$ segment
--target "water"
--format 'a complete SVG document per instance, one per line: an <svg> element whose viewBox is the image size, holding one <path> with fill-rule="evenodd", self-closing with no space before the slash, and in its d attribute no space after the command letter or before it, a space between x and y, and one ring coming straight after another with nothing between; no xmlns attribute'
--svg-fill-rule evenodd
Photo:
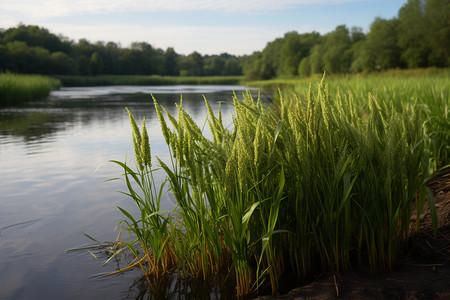
<svg viewBox="0 0 450 300"><path fill-rule="evenodd" d="M181 86L147 87L115 86L117 87L64 88L53 92L47 99L28 103L20 106L0 109L0 299L133 299L141 297L146 288L141 279L139 269L115 276L99 279L94 275L116 270L118 264L113 262L103 266L106 257L95 258L86 251L65 252L71 248L92 244L83 232L101 241L114 241L118 233L113 231L122 216L116 206L131 210L134 206L131 200L116 192L125 189L124 181L102 182L121 174L120 168L107 161L111 159L122 161L133 156L132 134L125 106L133 113L139 125L145 114L153 154L167 159L167 150L162 137L150 93L171 113L175 113L174 103L179 101L182 93L184 107L197 123L203 125L207 115L202 94L212 103L213 108L217 110L217 101L231 101L234 90L238 96L245 88L241 86ZM155 299L171 297L177 299L195 288L171 281L159 295L144 294L149 298ZM162 209L169 209L174 204L165 198ZM214 291L209 291L214 299Z"/></svg>

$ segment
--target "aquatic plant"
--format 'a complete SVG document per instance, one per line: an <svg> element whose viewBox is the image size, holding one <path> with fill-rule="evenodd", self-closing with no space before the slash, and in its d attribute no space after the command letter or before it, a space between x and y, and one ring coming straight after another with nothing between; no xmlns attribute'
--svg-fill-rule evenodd
<svg viewBox="0 0 450 300"><path fill-rule="evenodd" d="M150 148L144 120L141 131L129 111L135 153L136 171L125 163L113 161L123 168L128 191L123 193L135 201L142 215L135 217L126 210L119 208L126 217L122 222L131 237L125 244L136 257L136 264L142 268L145 276L158 276L164 271L178 269L178 274L211 280L224 273L234 275L237 296L244 296L269 284L274 293L278 290L280 277L287 272L294 272L300 278L308 277L315 269L342 271L354 266L368 265L373 272L391 269L410 234L410 221L412 214L421 214L428 191L424 183L433 170L433 156L436 152L425 129L424 120L430 119L428 106L413 101L406 103L399 112L394 102L379 100L376 95L368 95L364 104L355 102L352 93L330 93L323 78L315 90L310 86L306 95L281 91L275 104L264 104L247 93L242 101L233 98L233 126L230 130L223 125L221 109L216 116L206 98L207 118L212 139L207 139L204 133L184 109L182 101L177 105L178 116L171 115L153 99L170 156L169 165L156 157L158 167L166 173L166 181L160 186L155 185L150 155ZM166 190L174 195L177 204L171 212L160 210L161 199ZM429 197L429 205L433 213L433 198ZM416 201L416 211L411 210Z"/></svg>
<svg viewBox="0 0 450 300"><path fill-rule="evenodd" d="M58 80L39 75L26 75L7 73L0 73L0 106L16 104L24 101L38 99L47 96L53 90L60 88L60 83Z"/></svg>

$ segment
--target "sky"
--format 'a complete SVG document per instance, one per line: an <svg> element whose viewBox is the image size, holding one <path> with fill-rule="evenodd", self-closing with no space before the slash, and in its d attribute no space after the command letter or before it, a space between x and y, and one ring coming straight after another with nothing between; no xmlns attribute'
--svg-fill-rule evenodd
<svg viewBox="0 0 450 300"><path fill-rule="evenodd" d="M100 41L117 43L124 47L129 47L132 42L146 42L157 48L173 47L177 53L186 55L196 51L204 55L227 53L235 55L246 55L262 49L270 42L290 31L301 33L316 31L322 34L332 31L339 25L345 25L349 28L356 26L368 32L371 24L377 16L388 20L397 16L399 8L405 4L408 0L132 0L0 0L0 28L6 29L20 24L41 26L58 35L62 35L74 41L84 38L92 42Z"/></svg>

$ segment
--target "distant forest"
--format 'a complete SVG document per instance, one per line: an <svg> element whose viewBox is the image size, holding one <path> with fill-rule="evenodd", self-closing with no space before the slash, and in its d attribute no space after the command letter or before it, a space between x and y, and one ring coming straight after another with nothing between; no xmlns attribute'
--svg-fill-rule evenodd
<svg viewBox="0 0 450 300"><path fill-rule="evenodd" d="M8 71L18 73L58 75L149 75L188 76L245 75L250 79L268 79L276 77L308 76L317 73L346 73L369 72L397 68L450 67L450 0L410 0L399 10L397 18L388 19L376 18L371 25L370 30L366 35L361 28L355 27L350 29L343 25L337 26L335 30L324 35L315 32L300 34L294 31L286 33L283 37L268 43L264 49L245 56L236 56L225 53L218 55L202 55L195 51L188 55L178 54L171 46L165 50L157 48L146 42L133 42L129 48L123 48L113 42L91 42L85 39L75 42L61 35L56 35L41 27L21 24L14 28L0 29L0 71Z"/></svg>

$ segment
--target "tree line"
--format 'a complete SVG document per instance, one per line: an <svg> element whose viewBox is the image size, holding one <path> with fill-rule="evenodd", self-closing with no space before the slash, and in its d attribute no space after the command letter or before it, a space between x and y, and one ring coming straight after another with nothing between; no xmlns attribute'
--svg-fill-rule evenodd
<svg viewBox="0 0 450 300"><path fill-rule="evenodd" d="M0 71L9 71L20 73L71 75L98 75L102 74L125 75L213 76L218 75L245 75L250 79L267 79L283 76L307 76L317 73L346 73L367 72L397 68L449 67L450 35L450 0L409 0L399 11L397 17L390 19L376 18L371 25L370 30L366 35L361 28L355 27L350 29L343 25L337 26L334 31L322 35L316 32L300 34L294 31L286 33L283 37L268 43L264 49L245 56L236 56L225 53L218 55L202 55L195 51L188 55L178 54L172 46L164 50L154 47L146 42L133 42L129 48L123 48L115 42L100 42L92 43L85 39L74 42L63 36L50 33L47 29L36 26L22 24L16 27L0 31Z"/></svg>
<svg viewBox="0 0 450 300"><path fill-rule="evenodd" d="M400 9L397 17L390 19L376 18L370 26L370 31L366 34L359 27L348 28L344 25L337 26L335 30L323 36L316 32L300 34L294 31L286 33L283 38L279 38L271 42L261 51L255 52L244 61L243 72L251 79L267 79L283 76L307 76L317 73L354 73L364 71L368 72L398 68L449 67L450 63L449 55L450 47L450 0L409 0Z"/></svg>
<svg viewBox="0 0 450 300"><path fill-rule="evenodd" d="M100 42L92 43L85 39L80 39L77 43L63 36L58 36L39 26L21 24L16 27L5 30L0 30L0 71L8 71L29 74L64 75L80 75L84 76L105 74L116 75L151 75L156 74L160 75L175 76L179 75L186 76L242 75L242 57L238 57L225 53L218 55L202 55L195 51L188 55L179 55L171 46L165 50L154 47L146 42L133 42L129 48L122 48L119 44L112 42Z"/></svg>

